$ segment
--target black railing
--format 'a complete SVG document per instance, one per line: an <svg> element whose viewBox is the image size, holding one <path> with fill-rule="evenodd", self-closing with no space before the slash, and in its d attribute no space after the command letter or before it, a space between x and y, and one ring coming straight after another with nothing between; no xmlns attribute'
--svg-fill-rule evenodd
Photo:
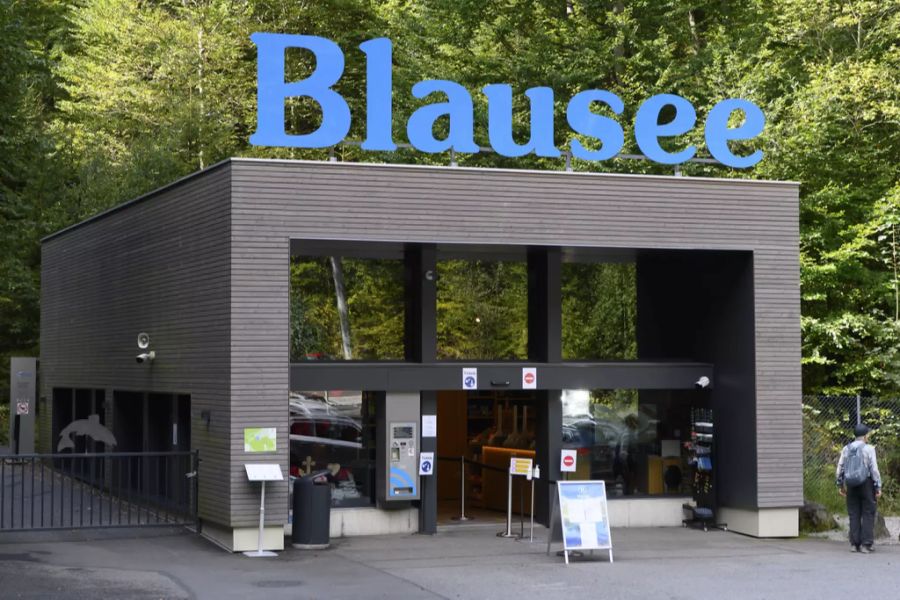
<svg viewBox="0 0 900 600"><path fill-rule="evenodd" d="M0 531L193 525L198 527L197 491L199 456L196 452L72 454L32 454L4 457L0 464Z"/></svg>

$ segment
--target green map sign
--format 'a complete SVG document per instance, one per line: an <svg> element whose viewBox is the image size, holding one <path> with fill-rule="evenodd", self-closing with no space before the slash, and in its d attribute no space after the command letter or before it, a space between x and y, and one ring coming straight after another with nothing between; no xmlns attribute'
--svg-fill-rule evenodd
<svg viewBox="0 0 900 600"><path fill-rule="evenodd" d="M268 428L244 428L244 452L276 452L276 428L272 427Z"/></svg>

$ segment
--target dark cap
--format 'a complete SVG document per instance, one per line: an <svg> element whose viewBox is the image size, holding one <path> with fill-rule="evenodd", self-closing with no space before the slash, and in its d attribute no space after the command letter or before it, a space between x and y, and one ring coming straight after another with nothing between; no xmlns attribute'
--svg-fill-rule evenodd
<svg viewBox="0 0 900 600"><path fill-rule="evenodd" d="M857 438L864 436L870 432L870 428L863 424L858 424L854 429L854 433Z"/></svg>

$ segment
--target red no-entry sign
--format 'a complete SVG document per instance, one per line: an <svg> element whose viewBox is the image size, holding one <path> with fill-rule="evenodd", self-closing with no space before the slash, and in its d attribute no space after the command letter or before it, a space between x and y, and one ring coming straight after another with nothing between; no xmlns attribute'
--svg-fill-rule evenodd
<svg viewBox="0 0 900 600"><path fill-rule="evenodd" d="M561 472L576 472L576 449L563 449L561 452L561 459L560 468Z"/></svg>
<svg viewBox="0 0 900 600"><path fill-rule="evenodd" d="M537 379L536 367L526 367L522 369L522 385L523 389L536 389L537 387L536 383Z"/></svg>

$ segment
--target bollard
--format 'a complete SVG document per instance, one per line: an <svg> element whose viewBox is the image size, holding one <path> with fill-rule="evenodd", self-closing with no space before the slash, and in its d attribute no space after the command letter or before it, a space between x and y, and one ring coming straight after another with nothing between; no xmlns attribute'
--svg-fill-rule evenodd
<svg viewBox="0 0 900 600"><path fill-rule="evenodd" d="M471 519L465 516L465 457L460 455L461 472L460 470L461 478L461 508L459 517L453 517L453 520L457 520L461 522L466 521Z"/></svg>
<svg viewBox="0 0 900 600"><path fill-rule="evenodd" d="M509 538L516 537L511 533L512 519L512 474L511 471L508 475L508 489L507 512L506 532L501 531L496 535L499 537Z"/></svg>
<svg viewBox="0 0 900 600"><path fill-rule="evenodd" d="M534 502L535 486L534 481L536 477L536 473L532 476L531 483L531 495L530 518L530 542L533 542L534 524ZM534 472L539 472L536 468Z"/></svg>

